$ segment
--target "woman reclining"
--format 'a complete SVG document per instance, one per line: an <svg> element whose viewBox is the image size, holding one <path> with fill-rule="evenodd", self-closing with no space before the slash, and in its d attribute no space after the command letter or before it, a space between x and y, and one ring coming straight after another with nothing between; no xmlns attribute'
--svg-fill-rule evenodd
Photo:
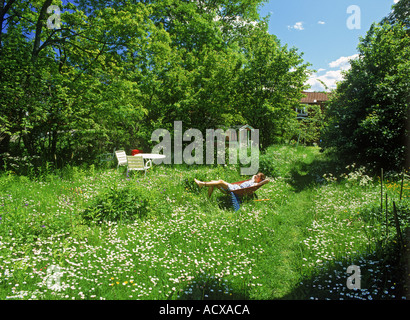
<svg viewBox="0 0 410 320"><path fill-rule="evenodd" d="M208 191L208 195L210 198L212 194L215 187L224 189L226 191L231 191L243 188L251 187L261 183L266 179L265 175L262 173L258 173L251 178L253 179L247 180L245 181L240 184L232 184L227 182L223 180L214 180L206 182L200 181L196 179L193 180L197 183L199 187L205 186L209 187Z"/></svg>

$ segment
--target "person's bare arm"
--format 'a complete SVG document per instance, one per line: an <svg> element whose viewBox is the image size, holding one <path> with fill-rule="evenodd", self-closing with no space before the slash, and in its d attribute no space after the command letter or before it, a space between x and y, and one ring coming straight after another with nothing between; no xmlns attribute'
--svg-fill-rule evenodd
<svg viewBox="0 0 410 320"><path fill-rule="evenodd" d="M268 179L264 179L264 180L260 182L255 184L255 185L260 186L261 186L269 182L269 180Z"/></svg>

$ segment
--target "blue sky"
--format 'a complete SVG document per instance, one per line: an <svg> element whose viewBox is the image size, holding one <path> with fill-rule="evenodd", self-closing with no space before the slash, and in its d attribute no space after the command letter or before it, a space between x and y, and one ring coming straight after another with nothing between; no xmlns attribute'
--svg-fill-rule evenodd
<svg viewBox="0 0 410 320"><path fill-rule="evenodd" d="M270 14L269 25L269 33L276 35L282 44L298 48L299 52L303 52L303 59L313 65L309 68L317 70L308 81L312 88L308 91L324 91L325 89L316 79L322 80L330 89L335 88L335 82L342 80L341 71L349 68L349 58L354 58L356 54L360 36L365 36L373 22L378 22L391 12L391 8L397 0L273 0L268 0L260 9L260 15L264 17Z"/></svg>

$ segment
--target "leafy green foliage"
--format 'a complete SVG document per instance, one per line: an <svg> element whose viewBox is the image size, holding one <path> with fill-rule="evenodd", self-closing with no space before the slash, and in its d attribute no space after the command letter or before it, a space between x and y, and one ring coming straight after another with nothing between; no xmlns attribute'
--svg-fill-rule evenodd
<svg viewBox="0 0 410 320"><path fill-rule="evenodd" d="M85 220L96 222L109 221L126 222L146 217L150 211L150 201L145 195L134 188L128 187L119 188L115 186L111 188L107 191L101 194L83 211L82 216Z"/></svg>
<svg viewBox="0 0 410 320"><path fill-rule="evenodd" d="M200 3L177 0L137 2L128 0L119 2L97 0L87 1L80 0L63 5L62 1L40 0L33 1L17 0L11 1L1 8L0 60L0 151L4 162L10 163L16 157L33 157L33 166L37 167L49 162L55 167L92 161L99 155L117 149L131 150L135 148L148 149L152 147L151 134L157 128L172 129L173 121L180 120L185 126L201 130L247 123L260 130L260 142L266 147L283 133L307 76L306 66L297 50L281 46L276 37L268 34L266 21L259 17L258 10L261 0L243 1L205 1ZM61 14L61 26L57 29L47 28L47 21L51 15L46 10L51 4L59 6Z"/></svg>
<svg viewBox="0 0 410 320"><path fill-rule="evenodd" d="M408 0L399 0L393 7L393 9L389 15L382 20L382 23L387 22L393 25L393 24L397 23L401 23L404 24L408 29L410 26L410 14L409 16L410 8L410 1Z"/></svg>
<svg viewBox="0 0 410 320"><path fill-rule="evenodd" d="M283 137L285 141L289 141L293 143L298 143L307 145L311 145L315 143L319 143L321 136L323 130L326 125L326 121L325 112L323 112L321 106L317 105L311 105L307 106L303 106L307 109L308 116L304 119L297 119L296 117L289 119L288 124L288 129L285 133Z"/></svg>
<svg viewBox="0 0 410 320"><path fill-rule="evenodd" d="M244 118L254 127L260 129L260 142L263 149L274 143L281 142L284 135L288 128L289 119L294 118L294 109L299 106L302 95L301 91L305 88L304 84L308 76L306 69L309 64L303 64L301 56L295 48L289 49L285 46L280 46L279 40L274 36L267 33L267 29L260 27L243 40L246 61L239 85L243 97L239 102L238 108L242 111Z"/></svg>
<svg viewBox="0 0 410 320"><path fill-rule="evenodd" d="M407 125L409 118L410 84L408 75L410 70L410 37L405 27L399 23L392 25L386 23L382 25L373 25L365 38L361 40L359 47L359 58L351 62L351 69L345 73L345 80L339 84L329 103L330 107L329 113L330 119L324 141L327 147L336 147L338 152L342 157L350 159L354 157L360 162L370 164L374 167L383 167L391 169L398 169L410 163L405 163L408 150L409 129Z"/></svg>

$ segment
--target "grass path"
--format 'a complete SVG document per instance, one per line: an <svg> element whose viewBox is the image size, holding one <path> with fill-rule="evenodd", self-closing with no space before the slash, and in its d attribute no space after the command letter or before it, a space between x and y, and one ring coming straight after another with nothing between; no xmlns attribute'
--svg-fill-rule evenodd
<svg viewBox="0 0 410 320"><path fill-rule="evenodd" d="M311 190L305 190L300 192L288 192L288 198L279 204L273 214L267 215L265 219L266 229L272 231L267 233L265 251L258 269L260 273L264 275L261 279L264 287L265 296L261 293L262 299L276 299L288 294L299 280L301 273L300 264L294 262L302 260L300 240L304 238L306 233L306 229L313 221L314 210Z"/></svg>

